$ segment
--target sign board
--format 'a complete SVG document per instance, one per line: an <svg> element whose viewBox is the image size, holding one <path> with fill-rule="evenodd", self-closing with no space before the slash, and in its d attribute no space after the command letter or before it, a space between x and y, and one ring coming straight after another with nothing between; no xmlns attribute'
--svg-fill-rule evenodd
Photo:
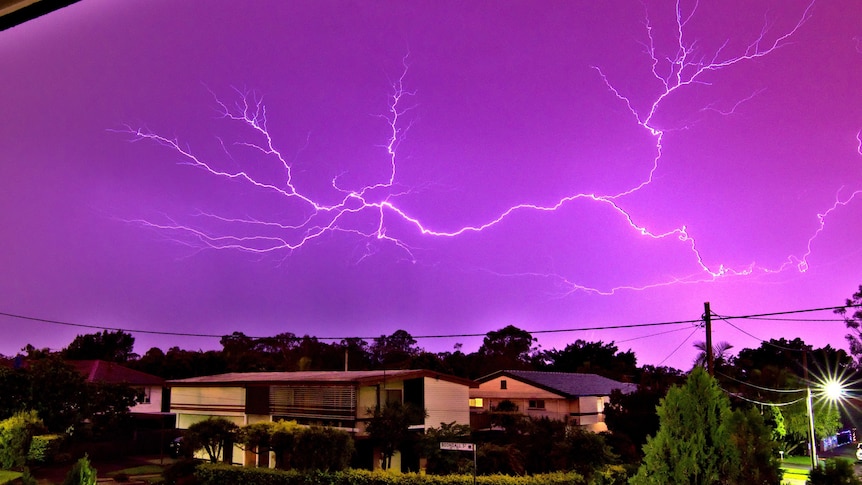
<svg viewBox="0 0 862 485"><path fill-rule="evenodd" d="M475 451L475 445L472 443L445 442L444 442L440 442L440 450L465 451Z"/></svg>

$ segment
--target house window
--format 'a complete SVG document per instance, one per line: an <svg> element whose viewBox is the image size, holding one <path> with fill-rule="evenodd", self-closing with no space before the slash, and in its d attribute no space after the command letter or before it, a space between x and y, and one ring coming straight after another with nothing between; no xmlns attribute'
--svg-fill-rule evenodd
<svg viewBox="0 0 862 485"><path fill-rule="evenodd" d="M507 389L507 382L504 378L503 380L500 380L500 389L504 390Z"/></svg>
<svg viewBox="0 0 862 485"><path fill-rule="evenodd" d="M472 408L483 408L483 398L470 398L469 401L469 406Z"/></svg>
<svg viewBox="0 0 862 485"><path fill-rule="evenodd" d="M140 404L151 404L151 387L139 387L134 389L137 393L136 402Z"/></svg>
<svg viewBox="0 0 862 485"><path fill-rule="evenodd" d="M545 401L543 400L529 400L528 404L528 408L531 409L545 409Z"/></svg>

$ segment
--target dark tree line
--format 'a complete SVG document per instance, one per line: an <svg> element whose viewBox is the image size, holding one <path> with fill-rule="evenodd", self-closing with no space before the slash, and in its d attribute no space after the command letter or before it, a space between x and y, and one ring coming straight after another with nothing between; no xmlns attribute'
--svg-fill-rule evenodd
<svg viewBox="0 0 862 485"><path fill-rule="evenodd" d="M15 368L0 366L0 420L8 418L19 412L35 411L48 429L53 432L66 432L87 438L111 437L124 430L129 408L136 403L137 392L128 386L98 382L87 382L79 372L56 355L46 355L28 361L26 366Z"/></svg>
<svg viewBox="0 0 862 485"><path fill-rule="evenodd" d="M134 336L122 331L108 331L77 336L69 346L58 353L62 358L71 360L98 359L114 362L167 379L174 379L233 372L278 371L313 371L399 369L427 369L472 379L503 369L593 373L631 383L640 373L633 351L620 351L614 343L576 341L561 349L542 350L535 345L535 340L529 332L510 325L486 335L481 346L475 352L464 353L461 344L456 344L452 351L430 352L419 346L417 340L405 330L398 330L389 335L381 335L370 342L356 338L328 342L309 335L299 336L288 332L269 337L252 337L238 331L220 338L221 350L197 351L172 347L165 351L155 346L139 356L133 352ZM39 358L53 354L46 349L40 350L28 345L24 350L27 358Z"/></svg>

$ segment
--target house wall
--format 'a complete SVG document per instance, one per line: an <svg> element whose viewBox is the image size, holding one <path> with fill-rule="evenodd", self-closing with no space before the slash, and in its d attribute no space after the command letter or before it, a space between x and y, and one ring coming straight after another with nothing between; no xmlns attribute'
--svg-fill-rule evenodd
<svg viewBox="0 0 862 485"><path fill-rule="evenodd" d="M149 403L138 403L130 408L130 412L135 413L157 413L161 412L162 394L162 386L146 386L143 391L149 395Z"/></svg>
<svg viewBox="0 0 862 485"><path fill-rule="evenodd" d="M229 420L240 426L248 425L248 419L245 413L245 389L241 387L173 387L171 391L171 402L170 411L176 415L178 429L186 429L193 424L214 417L221 417ZM243 464L244 451L234 444L232 452L232 464ZM202 450L195 456L199 458L208 458Z"/></svg>
<svg viewBox="0 0 862 485"><path fill-rule="evenodd" d="M424 380L424 389L425 407L428 414L425 420L425 428L434 427L440 427L440 423L449 423L454 421L458 424L468 425L470 421L469 401L470 395L470 388L464 385L433 378L427 376Z"/></svg>
<svg viewBox="0 0 862 485"><path fill-rule="evenodd" d="M245 412L246 395L244 387L173 387L171 397L171 412L187 414L207 414L244 416Z"/></svg>
<svg viewBox="0 0 862 485"><path fill-rule="evenodd" d="M506 376L501 376L482 383L476 388L469 390L469 398L483 398L482 409L474 408L472 412L479 412L490 411L492 407L496 407L502 400L509 400L516 404L520 413L535 417L546 417L559 420L565 420L571 412L578 412L571 410L572 405L564 397L541 388L533 386ZM545 405L544 409L530 408L529 400L543 400ZM506 389L501 389L501 381L506 381Z"/></svg>
<svg viewBox="0 0 862 485"><path fill-rule="evenodd" d="M366 421L369 417L369 410L373 411L378 404L385 405L386 399L386 390L401 390L403 400L404 383L400 380L394 381L388 381L382 384L369 386L363 386L358 389L357 398L356 416L357 420L356 425L357 432L361 435L365 433Z"/></svg>
<svg viewBox="0 0 862 485"><path fill-rule="evenodd" d="M578 424L586 427L592 431L597 432L608 431L605 421L604 410L605 404L609 402L609 396L585 396L578 399L580 406L582 415L578 417Z"/></svg>

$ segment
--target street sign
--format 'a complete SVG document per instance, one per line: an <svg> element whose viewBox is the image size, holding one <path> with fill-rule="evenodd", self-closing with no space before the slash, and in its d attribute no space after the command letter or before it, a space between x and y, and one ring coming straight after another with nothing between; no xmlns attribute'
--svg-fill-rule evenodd
<svg viewBox="0 0 862 485"><path fill-rule="evenodd" d="M472 443L445 442L444 442L440 442L440 450L463 451L475 451L475 445Z"/></svg>

